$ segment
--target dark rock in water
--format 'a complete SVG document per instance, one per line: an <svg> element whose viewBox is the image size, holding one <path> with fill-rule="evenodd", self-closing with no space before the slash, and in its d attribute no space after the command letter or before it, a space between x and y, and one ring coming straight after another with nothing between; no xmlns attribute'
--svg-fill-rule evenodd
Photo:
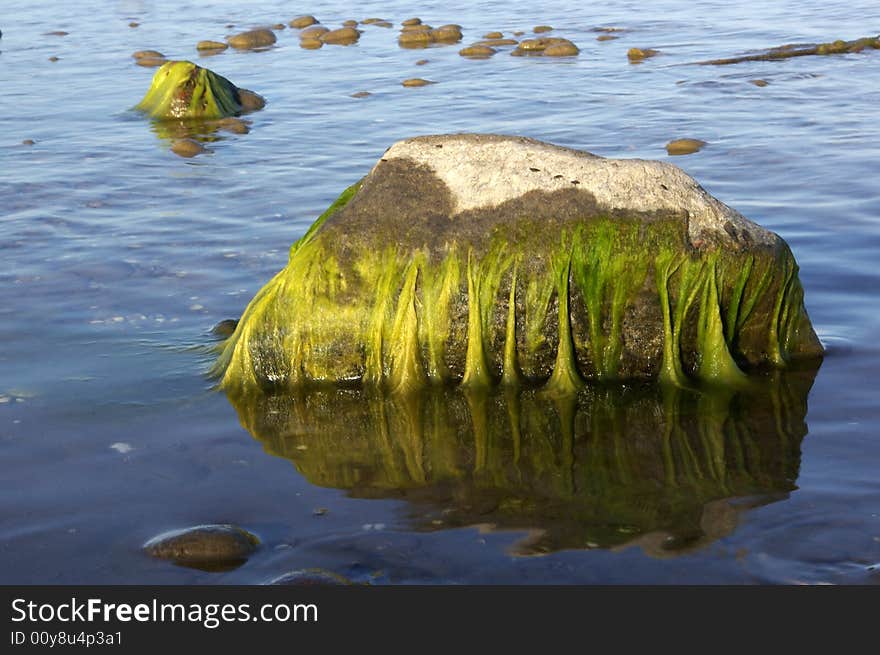
<svg viewBox="0 0 880 655"><path fill-rule="evenodd" d="M233 319L225 319L216 324L211 331L214 335L225 338L231 336L234 332L238 324L238 321Z"/></svg>
<svg viewBox="0 0 880 655"><path fill-rule="evenodd" d="M232 36L227 39L228 44L236 49L247 50L261 48L265 48L274 44L277 40L277 38L272 30L268 29L256 29L237 34Z"/></svg>
<svg viewBox="0 0 880 655"><path fill-rule="evenodd" d="M260 543L257 537L244 529L228 524L205 525L164 533L148 541L143 547L146 553L156 558L169 560L179 565L211 571L221 571L236 568L245 562L255 551Z"/></svg>
<svg viewBox="0 0 880 655"><path fill-rule="evenodd" d="M189 138L181 138L173 141L173 142L170 148L172 152L182 157L191 158L201 154L212 152L206 148L197 140Z"/></svg>
<svg viewBox="0 0 880 655"><path fill-rule="evenodd" d="M769 49L761 53L697 62L702 65L726 65L754 61L775 61L804 56L844 54L856 53L871 49L880 49L880 36L876 37L866 37L850 41L838 40L832 42L820 44L789 44Z"/></svg>
<svg viewBox="0 0 880 655"><path fill-rule="evenodd" d="M351 585L355 583L345 577L327 570L318 568L311 568L292 571L278 577L265 584L272 585L309 586L342 585Z"/></svg>
<svg viewBox="0 0 880 655"><path fill-rule="evenodd" d="M246 308L235 336L227 342L214 368L224 388L259 387L290 389L314 382L357 383L402 392L449 380L471 388L528 382L565 394L582 387L584 380L659 379L676 386L690 386L694 381L735 386L747 384L745 369L787 366L792 359L821 356L822 350L805 310L794 257L784 241L709 195L682 170L666 162L605 158L520 137L460 134L411 138L391 146L365 178L345 191L292 248L288 266L261 290Z"/></svg>

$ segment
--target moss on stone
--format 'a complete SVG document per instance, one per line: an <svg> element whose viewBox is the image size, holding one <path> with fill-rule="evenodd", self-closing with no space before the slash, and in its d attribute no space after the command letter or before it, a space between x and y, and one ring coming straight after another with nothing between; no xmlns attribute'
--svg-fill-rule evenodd
<svg viewBox="0 0 880 655"><path fill-rule="evenodd" d="M224 77L187 61L169 61L161 66L154 75L150 88L144 97L135 108L157 119L217 119L236 115L243 111L237 86Z"/></svg>

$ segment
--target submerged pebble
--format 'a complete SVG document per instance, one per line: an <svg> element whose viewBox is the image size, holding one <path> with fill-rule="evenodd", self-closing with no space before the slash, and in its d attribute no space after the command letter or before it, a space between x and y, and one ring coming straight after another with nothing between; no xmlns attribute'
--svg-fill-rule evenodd
<svg viewBox="0 0 880 655"><path fill-rule="evenodd" d="M146 58L150 58L165 59L164 55L160 52L155 50L141 50L133 53L132 56L135 60Z"/></svg>
<svg viewBox="0 0 880 655"><path fill-rule="evenodd" d="M300 34L300 39L318 39L322 35L330 31L329 28L319 25L314 25L302 30Z"/></svg>
<svg viewBox="0 0 880 655"><path fill-rule="evenodd" d="M373 94L367 91L361 91L350 94L352 98L363 98L368 97Z"/></svg>
<svg viewBox="0 0 880 655"><path fill-rule="evenodd" d="M459 54L464 57L483 59L490 57L497 52L494 48L484 45L473 45L464 48L459 51Z"/></svg>
<svg viewBox="0 0 880 655"><path fill-rule="evenodd" d="M21 142L23 146L24 145L30 146L35 145L35 141L32 139L25 139Z"/></svg>
<svg viewBox="0 0 880 655"><path fill-rule="evenodd" d="M750 83L758 87L765 87L769 85L769 81L762 79L753 79L755 80L750 80Z"/></svg>
<svg viewBox="0 0 880 655"><path fill-rule="evenodd" d="M618 36L611 34L601 34L595 39L598 41L602 42L606 41L615 40L619 38Z"/></svg>
<svg viewBox="0 0 880 655"><path fill-rule="evenodd" d="M488 39L477 42L472 45L479 45L491 47L496 47L512 45L518 45L519 42L515 39Z"/></svg>
<svg viewBox="0 0 880 655"><path fill-rule="evenodd" d="M186 158L190 158L210 152L209 150L196 140L189 138L175 139L170 147L171 151L179 156Z"/></svg>
<svg viewBox="0 0 880 655"><path fill-rule="evenodd" d="M416 65L420 66L429 63L429 60L425 59L423 59L416 61L415 64Z"/></svg>
<svg viewBox="0 0 880 655"><path fill-rule="evenodd" d="M227 38L227 42L234 48L244 50L263 48L273 45L277 40L274 32L268 29L263 28L246 31Z"/></svg>
<svg viewBox="0 0 880 655"><path fill-rule="evenodd" d="M234 319L226 319L219 322L211 329L211 333L217 336L226 338L232 335L237 327L238 321Z"/></svg>
<svg viewBox="0 0 880 655"><path fill-rule="evenodd" d="M354 584L352 581L345 577L327 570L318 568L311 568L292 571L271 580L266 584L273 585L288 585L295 586L350 585Z"/></svg>
<svg viewBox="0 0 880 655"><path fill-rule="evenodd" d="M196 46L197 50L202 51L222 51L228 49L228 44L222 42L210 40L204 40L198 42Z"/></svg>
<svg viewBox="0 0 880 655"><path fill-rule="evenodd" d="M218 128L224 131L236 134L246 134L250 132L249 121L234 117L228 117L219 120L214 123Z"/></svg>
<svg viewBox="0 0 880 655"><path fill-rule="evenodd" d="M552 26L546 25L538 25L533 28L533 33L543 33L551 31L554 29Z"/></svg>
<svg viewBox="0 0 880 655"><path fill-rule="evenodd" d="M559 43L548 46L543 52L543 56L554 57L576 56L580 53L579 49L572 42L568 42L564 43Z"/></svg>
<svg viewBox="0 0 880 655"><path fill-rule="evenodd" d="M209 570L233 568L242 564L255 552L260 542L255 535L237 526L226 524L215 524L198 526L181 530L164 533L148 541L143 547L146 553L155 558L169 560L179 565Z"/></svg>
<svg viewBox="0 0 880 655"><path fill-rule="evenodd" d="M254 92L247 89L243 89L239 88L238 90L240 103L242 107L242 112L248 112L257 111L265 107L266 101L264 97Z"/></svg>
<svg viewBox="0 0 880 655"><path fill-rule="evenodd" d="M318 21L314 16L308 15L303 15L305 16L300 16L293 19L288 23L290 27L300 29L316 24Z"/></svg>
<svg viewBox="0 0 880 655"><path fill-rule="evenodd" d="M357 42L360 36L360 32L352 27L344 27L342 28L328 31L320 36L320 40L325 43L343 45L348 45Z"/></svg>
<svg viewBox="0 0 880 655"><path fill-rule="evenodd" d="M689 138L684 138L682 139L675 139L666 144L666 149L668 154L673 156L678 155L684 155L691 154L700 150L703 146L707 145L707 142L701 140Z"/></svg>
<svg viewBox="0 0 880 655"><path fill-rule="evenodd" d="M659 51L648 48L644 49L635 47L628 50L627 55L631 62L639 62L647 58L657 55Z"/></svg>
<svg viewBox="0 0 880 655"><path fill-rule="evenodd" d="M420 78L411 78L403 81L402 84L405 87L419 87L434 84L434 82Z"/></svg>
<svg viewBox="0 0 880 655"><path fill-rule="evenodd" d="M499 39L503 38L503 32L493 31L487 33L483 35L483 39Z"/></svg>

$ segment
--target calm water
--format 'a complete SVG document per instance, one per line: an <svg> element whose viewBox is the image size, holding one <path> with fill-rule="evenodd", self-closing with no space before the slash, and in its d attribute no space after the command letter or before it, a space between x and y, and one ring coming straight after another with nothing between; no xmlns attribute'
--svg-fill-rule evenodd
<svg viewBox="0 0 880 655"><path fill-rule="evenodd" d="M283 30L270 51L197 58L195 42L259 24L285 22L295 16L287 2L137 2L19 3L2 0L0 10L0 460L0 583L262 583L293 569L317 567L373 583L878 583L880 559L880 310L880 189L878 178L880 51L715 68L689 63L786 43L851 39L880 32L880 7L875 1L789 2L614 2L582 8L578 3L462 3L314 3L300 7L329 24L372 16L464 25L466 45L492 29L507 32L550 23L583 50L577 59L548 61L497 55L489 61L464 61L456 46L404 51L396 46L396 31L367 26L357 46L302 50L294 30ZM591 389L575 404L549 404L537 397L434 395L403 404L344 393L301 398L228 399L205 380L215 322L239 315L248 300L286 261L288 247L341 190L364 174L390 143L413 134L476 131L526 135L606 156L671 159L727 203L786 238L800 263L808 310L829 352L821 368L771 380L753 397L663 396L656 388ZM143 96L154 71L134 65L131 52L148 48L201 63L269 99L246 135L227 135L211 144L212 154L182 160L131 107ZM232 572L208 573L149 559L139 550L144 541L167 529L229 521L258 533L264 545L248 563ZM663 145L676 137L697 137L711 144L695 155L668 158ZM626 50L634 46L660 49L662 54L637 66L627 63ZM617 40L597 42L599 26L626 28ZM418 75L438 84L408 90L399 82Z"/></svg>

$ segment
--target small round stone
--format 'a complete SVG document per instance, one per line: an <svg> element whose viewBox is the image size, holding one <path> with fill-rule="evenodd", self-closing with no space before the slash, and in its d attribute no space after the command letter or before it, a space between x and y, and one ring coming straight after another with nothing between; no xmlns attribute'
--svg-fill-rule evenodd
<svg viewBox="0 0 880 655"><path fill-rule="evenodd" d="M373 94L367 91L360 91L351 94L352 99L353 98L363 98L368 97Z"/></svg>
<svg viewBox="0 0 880 655"><path fill-rule="evenodd" d="M259 544L259 539L251 533L239 527L225 524L203 525L162 534L148 541L143 547L146 553L155 558L169 560L180 565L209 570L214 569L219 570L233 568L243 563L255 552Z"/></svg>
<svg viewBox="0 0 880 655"><path fill-rule="evenodd" d="M246 113L260 110L265 107L266 101L264 97L250 90L240 88L238 90L240 103L242 107L242 111Z"/></svg>
<svg viewBox="0 0 880 655"><path fill-rule="evenodd" d="M60 58L56 56L51 56L47 59L51 62L55 62L59 61Z"/></svg>
<svg viewBox="0 0 880 655"><path fill-rule="evenodd" d="M304 49L319 49L323 47L324 43L318 38L306 38L300 40L300 47Z"/></svg>
<svg viewBox="0 0 880 655"><path fill-rule="evenodd" d="M159 67L168 61L164 58L147 57L137 58L136 63L137 65L145 67Z"/></svg>
<svg viewBox="0 0 880 655"><path fill-rule="evenodd" d="M462 33L460 28L456 25L447 25L431 30L431 35L434 41L440 43L456 43L462 39Z"/></svg>
<svg viewBox="0 0 880 655"><path fill-rule="evenodd" d="M222 42L210 40L204 40L198 42L196 46L197 50L202 51L222 51L227 49L228 45Z"/></svg>
<svg viewBox="0 0 880 655"><path fill-rule="evenodd" d="M619 37L615 35L611 34L600 34L596 39L597 41L602 42L614 40L618 39Z"/></svg>
<svg viewBox="0 0 880 655"><path fill-rule="evenodd" d="M517 49L526 53L531 53L542 52L548 45L547 39L526 39L518 43Z"/></svg>
<svg viewBox="0 0 880 655"><path fill-rule="evenodd" d="M667 153L672 156L692 154L700 150L703 146L707 145L707 142L697 139L687 138L671 140L666 146Z"/></svg>
<svg viewBox="0 0 880 655"><path fill-rule="evenodd" d="M232 319L225 319L216 324L211 331L214 335L225 338L232 335L237 327L239 321Z"/></svg>
<svg viewBox="0 0 880 655"><path fill-rule="evenodd" d="M410 26L419 25L422 23L421 19L417 17L414 17L409 19L404 20L401 24L403 26Z"/></svg>
<svg viewBox="0 0 880 655"><path fill-rule="evenodd" d="M144 58L148 58L165 59L164 55L160 52L153 50L143 50L141 51L137 51L132 54L132 57L137 60Z"/></svg>
<svg viewBox="0 0 880 655"><path fill-rule="evenodd" d="M286 25L282 23L276 23L271 26L271 30L272 29L276 31L280 31L286 29Z"/></svg>
<svg viewBox="0 0 880 655"><path fill-rule="evenodd" d="M357 42L361 33L352 27L344 27L339 29L328 31L320 36L320 40L325 43L343 45L348 45Z"/></svg>
<svg viewBox="0 0 880 655"><path fill-rule="evenodd" d="M25 139L21 142L23 146L24 145L31 146L35 145L35 141L32 139Z"/></svg>
<svg viewBox="0 0 880 655"><path fill-rule="evenodd" d="M459 51L459 54L464 57L485 59L492 56L497 52L494 48L484 45L473 45L464 48Z"/></svg>
<svg viewBox="0 0 880 655"><path fill-rule="evenodd" d="M232 36L227 39L228 44L236 49L245 50L268 47L274 44L277 40L275 33L268 29L262 28L240 33Z"/></svg>
<svg viewBox="0 0 880 655"><path fill-rule="evenodd" d="M293 19L288 23L290 27L300 29L316 24L318 21L314 16L308 15L303 15L305 16L300 16Z"/></svg>
<svg viewBox="0 0 880 655"><path fill-rule="evenodd" d="M415 65L420 66L425 65L429 63L429 60L425 59L422 59L415 62Z"/></svg>
<svg viewBox="0 0 880 655"><path fill-rule="evenodd" d="M549 57L558 57L575 56L579 54L579 50L576 45L570 42L565 43L558 43L550 45L543 51L543 55Z"/></svg>
<svg viewBox="0 0 880 655"><path fill-rule="evenodd" d="M433 37L430 32L431 31L423 30L422 31L406 32L401 33L398 39L398 44L404 48L419 48L426 47L434 41Z"/></svg>
<svg viewBox="0 0 880 655"><path fill-rule="evenodd" d="M233 117L222 118L213 123L220 129L224 131L236 134L247 134L250 130L248 122L239 118ZM233 320L233 332L237 323L237 322ZM214 328L216 334L216 329L220 324ZM220 323L225 323L225 321Z"/></svg>
<svg viewBox="0 0 880 655"><path fill-rule="evenodd" d="M758 87L765 87L769 85L769 81L762 79L753 79L755 80L750 80L750 83Z"/></svg>
<svg viewBox="0 0 880 655"><path fill-rule="evenodd" d="M638 48L630 48L627 53L629 60L637 62L657 55L659 51L647 48L646 49Z"/></svg>
<svg viewBox="0 0 880 655"><path fill-rule="evenodd" d="M312 569L305 569L292 571L282 575L268 582L269 585L310 586L339 585L353 585L352 581L338 574L323 569L316 568Z"/></svg>
<svg viewBox="0 0 880 655"><path fill-rule="evenodd" d="M503 38L503 32L493 31L487 33L483 35L483 39L499 39Z"/></svg>
<svg viewBox="0 0 880 655"><path fill-rule="evenodd" d="M131 28L137 28L139 25L139 23L134 21L130 22L129 22L128 26Z"/></svg>
<svg viewBox="0 0 880 655"><path fill-rule="evenodd" d="M540 34L538 33L543 33L551 31L554 29L552 26L546 25L538 25L533 28L533 33Z"/></svg>
<svg viewBox="0 0 880 655"><path fill-rule="evenodd" d="M171 146L171 151L181 157L190 158L210 152L209 150L196 140L188 138L174 140Z"/></svg>
<svg viewBox="0 0 880 655"><path fill-rule="evenodd" d="M300 34L300 39L318 39L322 35L330 31L329 29L323 26L315 25L302 30Z"/></svg>
<svg viewBox="0 0 880 655"><path fill-rule="evenodd" d="M402 84L405 87L419 87L434 84L434 82L420 78L411 78L403 81Z"/></svg>
<svg viewBox="0 0 880 655"><path fill-rule="evenodd" d="M371 17L372 18L367 18L362 20L361 22L366 25L371 24L383 22L388 22L381 18Z"/></svg>
<svg viewBox="0 0 880 655"><path fill-rule="evenodd" d="M518 41L514 39L487 39L475 43L472 45L480 45L492 47L497 47L513 45L518 45Z"/></svg>

